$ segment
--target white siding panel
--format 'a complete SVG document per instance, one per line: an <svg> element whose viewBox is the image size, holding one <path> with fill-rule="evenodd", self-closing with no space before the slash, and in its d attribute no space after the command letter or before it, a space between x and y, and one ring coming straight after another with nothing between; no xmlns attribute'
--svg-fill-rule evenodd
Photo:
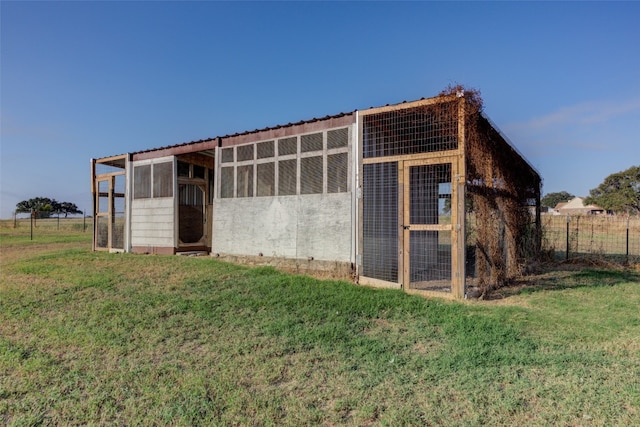
<svg viewBox="0 0 640 427"><path fill-rule="evenodd" d="M132 246L152 246L175 247L174 236L174 198L157 198L155 199L145 199L133 200L132 204L131 221L131 242Z"/></svg>
<svg viewBox="0 0 640 427"><path fill-rule="evenodd" d="M305 258L312 257L317 260L340 261L349 262L351 257L351 193L278 197L263 197L235 199L216 199L213 226L213 251L226 254L255 256L261 254L265 256L293 258Z"/></svg>

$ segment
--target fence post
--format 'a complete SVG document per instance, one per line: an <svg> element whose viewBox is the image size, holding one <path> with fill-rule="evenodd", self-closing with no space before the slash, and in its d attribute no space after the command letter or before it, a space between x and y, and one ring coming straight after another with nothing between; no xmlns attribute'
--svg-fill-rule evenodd
<svg viewBox="0 0 640 427"><path fill-rule="evenodd" d="M566 250L565 259L568 260L569 258L569 229L570 217L568 214L566 217Z"/></svg>
<svg viewBox="0 0 640 427"><path fill-rule="evenodd" d="M86 213L87 212L83 211L83 232L86 232Z"/></svg>
<svg viewBox="0 0 640 427"><path fill-rule="evenodd" d="M626 264L630 263L629 262L629 237L630 219L630 215L627 216L626 235Z"/></svg>

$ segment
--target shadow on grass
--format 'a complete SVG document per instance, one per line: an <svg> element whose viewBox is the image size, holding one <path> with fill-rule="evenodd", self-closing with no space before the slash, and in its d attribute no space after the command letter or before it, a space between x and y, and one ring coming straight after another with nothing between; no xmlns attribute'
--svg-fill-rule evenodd
<svg viewBox="0 0 640 427"><path fill-rule="evenodd" d="M494 291L488 299L501 299L513 296L531 294L536 292L584 288L608 287L630 282L636 282L640 284L640 270L615 266L602 266L573 263L551 263L545 265L536 273L526 276L510 285Z"/></svg>

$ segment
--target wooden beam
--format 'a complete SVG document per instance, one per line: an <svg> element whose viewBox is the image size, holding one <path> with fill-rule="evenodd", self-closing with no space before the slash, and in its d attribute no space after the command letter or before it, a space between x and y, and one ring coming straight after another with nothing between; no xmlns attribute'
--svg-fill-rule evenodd
<svg viewBox="0 0 640 427"><path fill-rule="evenodd" d="M397 104L380 107L359 111L359 114L363 116L366 115L377 114L392 111L408 109L417 107L434 105L440 103L445 103L454 101L457 97L456 93L451 95L441 96L429 98L411 102L405 102Z"/></svg>

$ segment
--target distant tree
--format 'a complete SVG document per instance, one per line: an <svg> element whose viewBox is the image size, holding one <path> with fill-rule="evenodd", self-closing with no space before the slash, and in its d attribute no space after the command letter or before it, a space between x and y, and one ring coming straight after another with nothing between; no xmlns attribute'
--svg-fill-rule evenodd
<svg viewBox="0 0 640 427"><path fill-rule="evenodd" d="M80 214L82 213L74 203L66 202L59 202L54 199L43 197L37 197L31 199L19 202L16 206L16 213L31 213L36 218L48 217L52 214L57 215L64 215L65 219L70 214Z"/></svg>
<svg viewBox="0 0 640 427"><path fill-rule="evenodd" d="M617 173L612 174L605 178L604 182L594 189L590 190L590 195L584 201L585 205L591 204L595 204L605 209L620 213L625 212L632 214L640 214L640 166L633 166L628 169Z"/></svg>
<svg viewBox="0 0 640 427"><path fill-rule="evenodd" d="M52 202L52 214L62 215L63 214L66 219L69 214L73 215L76 214L83 214L74 203L66 202L58 202L54 200Z"/></svg>
<svg viewBox="0 0 640 427"><path fill-rule="evenodd" d="M35 219L39 217L48 216L53 208L52 204L55 202L48 198L42 197L38 197L23 201L16 204L16 213L30 213L33 218Z"/></svg>
<svg viewBox="0 0 640 427"><path fill-rule="evenodd" d="M575 197L575 196L565 191L559 192L554 192L546 194L541 200L541 205L548 207L553 208L559 203L563 202L567 202Z"/></svg>

